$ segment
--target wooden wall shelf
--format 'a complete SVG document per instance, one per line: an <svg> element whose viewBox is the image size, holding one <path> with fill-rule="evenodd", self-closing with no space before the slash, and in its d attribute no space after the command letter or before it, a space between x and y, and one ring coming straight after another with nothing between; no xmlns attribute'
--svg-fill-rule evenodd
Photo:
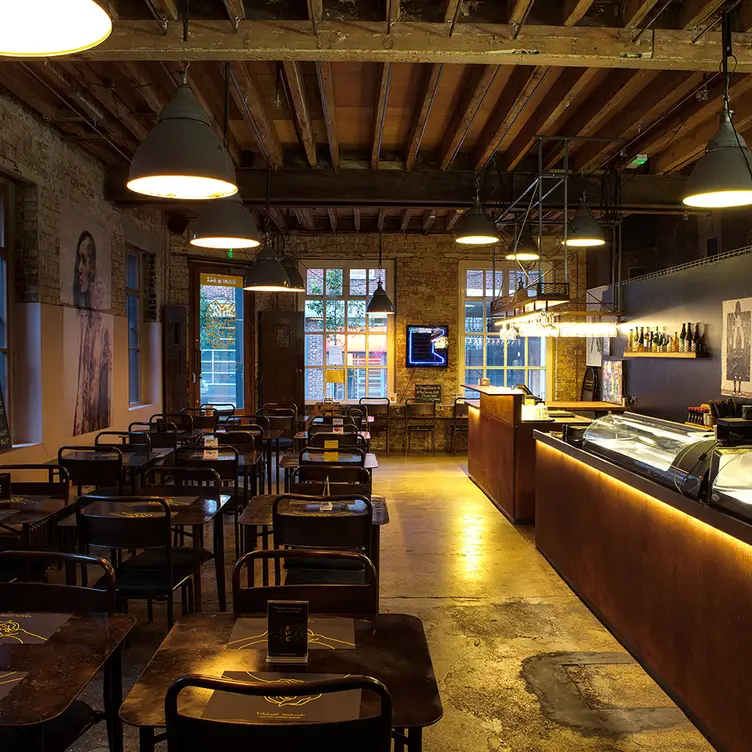
<svg viewBox="0 0 752 752"><path fill-rule="evenodd" d="M685 359L694 359L708 357L707 355L693 352L688 353L677 352L679 353L671 352L658 353L654 352L623 352L623 358L662 358Z"/></svg>

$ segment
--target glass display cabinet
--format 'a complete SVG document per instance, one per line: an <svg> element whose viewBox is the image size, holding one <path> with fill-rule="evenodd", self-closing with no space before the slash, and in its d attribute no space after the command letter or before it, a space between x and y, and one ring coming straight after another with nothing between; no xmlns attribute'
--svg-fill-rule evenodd
<svg viewBox="0 0 752 752"><path fill-rule="evenodd" d="M719 447L714 450L711 462L710 477L709 503L748 521L752 521L752 446L742 446L740 447Z"/></svg>
<svg viewBox="0 0 752 752"><path fill-rule="evenodd" d="M686 496L696 499L701 498L705 489L703 482L710 468L711 451L716 443L714 433L698 430L668 421L632 413L610 414L596 420L586 430L583 437L582 448L640 475L672 488Z"/></svg>

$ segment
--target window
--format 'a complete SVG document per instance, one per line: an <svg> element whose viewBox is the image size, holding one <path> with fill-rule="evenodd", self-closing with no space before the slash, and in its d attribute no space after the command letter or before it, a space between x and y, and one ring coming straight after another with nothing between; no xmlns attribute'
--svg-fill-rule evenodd
<svg viewBox="0 0 752 752"><path fill-rule="evenodd" d="M8 418L8 426L12 425L10 418L10 358L9 343L10 339L9 324L10 299L9 266L10 238L11 196L10 185L0 182L0 384Z"/></svg>
<svg viewBox="0 0 752 752"><path fill-rule="evenodd" d="M142 286L141 263L140 253L133 251L128 251L126 262L126 295L128 326L128 350L129 404L139 404L141 400L141 344L142 314L141 310L142 298Z"/></svg>
<svg viewBox="0 0 752 752"><path fill-rule="evenodd" d="M463 333L464 367L460 372L461 383L476 384L481 377L489 377L491 385L510 387L520 383L525 383L532 392L544 399L546 394L546 338L519 338L508 341L500 337L490 318L490 304L494 297L514 293L519 280L528 285L526 274L518 269L497 269L495 280L492 269L476 268L462 268L461 288L462 292L460 329ZM530 282L536 281L538 272L530 272Z"/></svg>
<svg viewBox="0 0 752 752"><path fill-rule="evenodd" d="M359 267L338 263L327 264L319 262L316 267L307 269L304 305L305 329L305 401L319 401L328 396L336 400L356 401L364 397L387 397L389 393L391 360L390 349L391 315L366 315L366 306L380 278L388 294L391 286L385 269Z"/></svg>

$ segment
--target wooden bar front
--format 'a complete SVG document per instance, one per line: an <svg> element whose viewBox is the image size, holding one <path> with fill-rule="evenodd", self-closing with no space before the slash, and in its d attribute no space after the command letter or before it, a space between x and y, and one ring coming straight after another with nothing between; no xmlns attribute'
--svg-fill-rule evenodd
<svg viewBox="0 0 752 752"><path fill-rule="evenodd" d="M739 752L752 750L752 638L752 526L545 434L537 431L536 545L564 579L687 714L717 749Z"/></svg>

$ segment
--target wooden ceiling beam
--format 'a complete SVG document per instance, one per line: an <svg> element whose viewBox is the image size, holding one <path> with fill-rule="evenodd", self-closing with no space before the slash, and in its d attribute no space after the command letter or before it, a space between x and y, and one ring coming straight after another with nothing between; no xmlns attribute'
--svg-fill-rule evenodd
<svg viewBox="0 0 752 752"><path fill-rule="evenodd" d="M527 106L539 87L549 74L553 77L560 73L561 69L552 70L548 67L525 68L521 67L514 70L503 90L496 108L486 124L477 142L472 159L474 170L480 170L484 168L497 151L504 148L504 142L512 128Z"/></svg>
<svg viewBox="0 0 752 752"><path fill-rule="evenodd" d="M255 77L244 62L235 62L230 65L231 77L231 84L230 91L243 119L249 127L264 155L273 167L282 167L284 159L283 148L275 127L267 102L264 98L260 87Z"/></svg>
<svg viewBox="0 0 752 752"><path fill-rule="evenodd" d="M508 16L508 23L513 26L516 34L517 34L525 22L532 7L535 0L508 0L507 4L509 9Z"/></svg>
<svg viewBox="0 0 752 752"><path fill-rule="evenodd" d="M360 232L361 228L361 209L354 206L353 211L353 221L354 227L356 232Z"/></svg>
<svg viewBox="0 0 752 752"><path fill-rule="evenodd" d="M622 12L621 16L624 27L631 30L639 28L648 20L648 16L659 1L660 0L625 0L622 4Z"/></svg>
<svg viewBox="0 0 752 752"><path fill-rule="evenodd" d="M565 0L563 10L563 24L568 27L575 26L584 16L593 4L594 0Z"/></svg>
<svg viewBox="0 0 752 752"><path fill-rule="evenodd" d="M447 213L444 224L446 232L450 232L461 218L465 212L464 210L460 209L456 209Z"/></svg>
<svg viewBox="0 0 752 752"><path fill-rule="evenodd" d="M191 21L189 43L183 43L180 24L169 24L166 34L156 33L152 21L116 21L110 37L97 47L78 54L76 60L255 60L280 61L291 60L369 62L407 62L517 65L560 66L663 69L667 70L716 71L722 55L720 33L712 32L703 37L702 44L692 43L693 33L688 30L656 29L634 41L632 33L619 28L530 25L525 27L523 39L514 39L508 24L462 23L461 34L447 35L445 23L402 21L387 36L384 22L328 21L316 36L309 21L268 20L241 21L237 35L230 25L196 19ZM752 46L746 36L736 40L737 72L752 70Z"/></svg>
<svg viewBox="0 0 752 752"><path fill-rule="evenodd" d="M500 67L495 65L487 65L476 71L472 71L470 84L467 90L468 93L454 113L452 120L439 150L438 162L441 170L447 170L455 158L460 149L477 113L485 99L491 86L495 79Z"/></svg>
<svg viewBox="0 0 752 752"><path fill-rule="evenodd" d="M425 211L422 220L422 231L424 234L428 234L436 220L438 211L435 209L430 209Z"/></svg>
<svg viewBox="0 0 752 752"><path fill-rule="evenodd" d="M336 209L334 208L328 208L327 211L329 221L332 232L336 234L337 232L337 225L338 221Z"/></svg>
<svg viewBox="0 0 752 752"><path fill-rule="evenodd" d="M280 232L284 234L287 230L287 220L284 211L278 207L269 207L268 213L270 218Z"/></svg>
<svg viewBox="0 0 752 752"><path fill-rule="evenodd" d="M401 0L386 0L387 10L387 19L390 30L393 24L400 20L401 8Z"/></svg>
<svg viewBox="0 0 752 752"><path fill-rule="evenodd" d="M120 72L130 83L132 87L144 101L154 114L158 115L169 100L163 87L153 77L145 64L129 61L119 64Z"/></svg>
<svg viewBox="0 0 752 752"><path fill-rule="evenodd" d="M226 11L231 22L235 24L245 19L246 17L245 9L243 0L223 0Z"/></svg>
<svg viewBox="0 0 752 752"><path fill-rule="evenodd" d="M335 170L339 169L340 159L338 133L331 63L327 62L317 62L316 67L317 77L319 86L322 108L326 130L332 166Z"/></svg>
<svg viewBox="0 0 752 752"><path fill-rule="evenodd" d="M591 68L587 69L575 68L566 68L560 77L508 147L501 158L500 165L503 170L514 170L520 164L534 144L538 134L549 135L557 135L563 123L573 110L576 100L580 97L606 75L601 69Z"/></svg>
<svg viewBox="0 0 752 752"><path fill-rule="evenodd" d="M386 216L385 208L379 208L377 220L377 228L379 232L382 232L384 228Z"/></svg>
<svg viewBox="0 0 752 752"><path fill-rule="evenodd" d="M381 69L378 101L375 110L373 139L371 153L371 169L377 169L379 161L388 105L388 100L391 78L391 63L383 63Z"/></svg>
<svg viewBox="0 0 752 752"><path fill-rule="evenodd" d="M400 230L402 233L406 233L412 216L412 209L408 208L403 211L401 220L400 225Z"/></svg>
<svg viewBox="0 0 752 752"><path fill-rule="evenodd" d="M160 14L169 21L177 21L179 17L179 12L177 2L177 0L145 0L145 3L152 6L156 12Z"/></svg>
<svg viewBox="0 0 752 752"><path fill-rule="evenodd" d="M302 208L298 207L293 209L293 211L300 225L306 230L311 231L315 231L316 227L315 216L312 208Z"/></svg>
<svg viewBox="0 0 752 752"><path fill-rule="evenodd" d="M461 8L462 0L445 0L444 11L444 24L451 24Z"/></svg>
<svg viewBox="0 0 752 752"><path fill-rule="evenodd" d="M742 0L737 12L737 30L744 33L752 32L752 0Z"/></svg>
<svg viewBox="0 0 752 752"><path fill-rule="evenodd" d="M405 157L405 166L406 170L412 170L418 155L427 123L430 115L444 67L442 63L429 66L424 86L420 108L414 121L408 141Z"/></svg>
<svg viewBox="0 0 752 752"><path fill-rule="evenodd" d="M317 167L317 150L311 115L305 88L304 78L302 72L301 63L292 61L286 61L282 65L290 107L294 118L298 138L305 152L308 163L312 167Z"/></svg>
<svg viewBox="0 0 752 752"><path fill-rule="evenodd" d="M684 0L679 13L679 23L682 29L691 31L695 31L708 22L711 18L724 4L727 0Z"/></svg>

